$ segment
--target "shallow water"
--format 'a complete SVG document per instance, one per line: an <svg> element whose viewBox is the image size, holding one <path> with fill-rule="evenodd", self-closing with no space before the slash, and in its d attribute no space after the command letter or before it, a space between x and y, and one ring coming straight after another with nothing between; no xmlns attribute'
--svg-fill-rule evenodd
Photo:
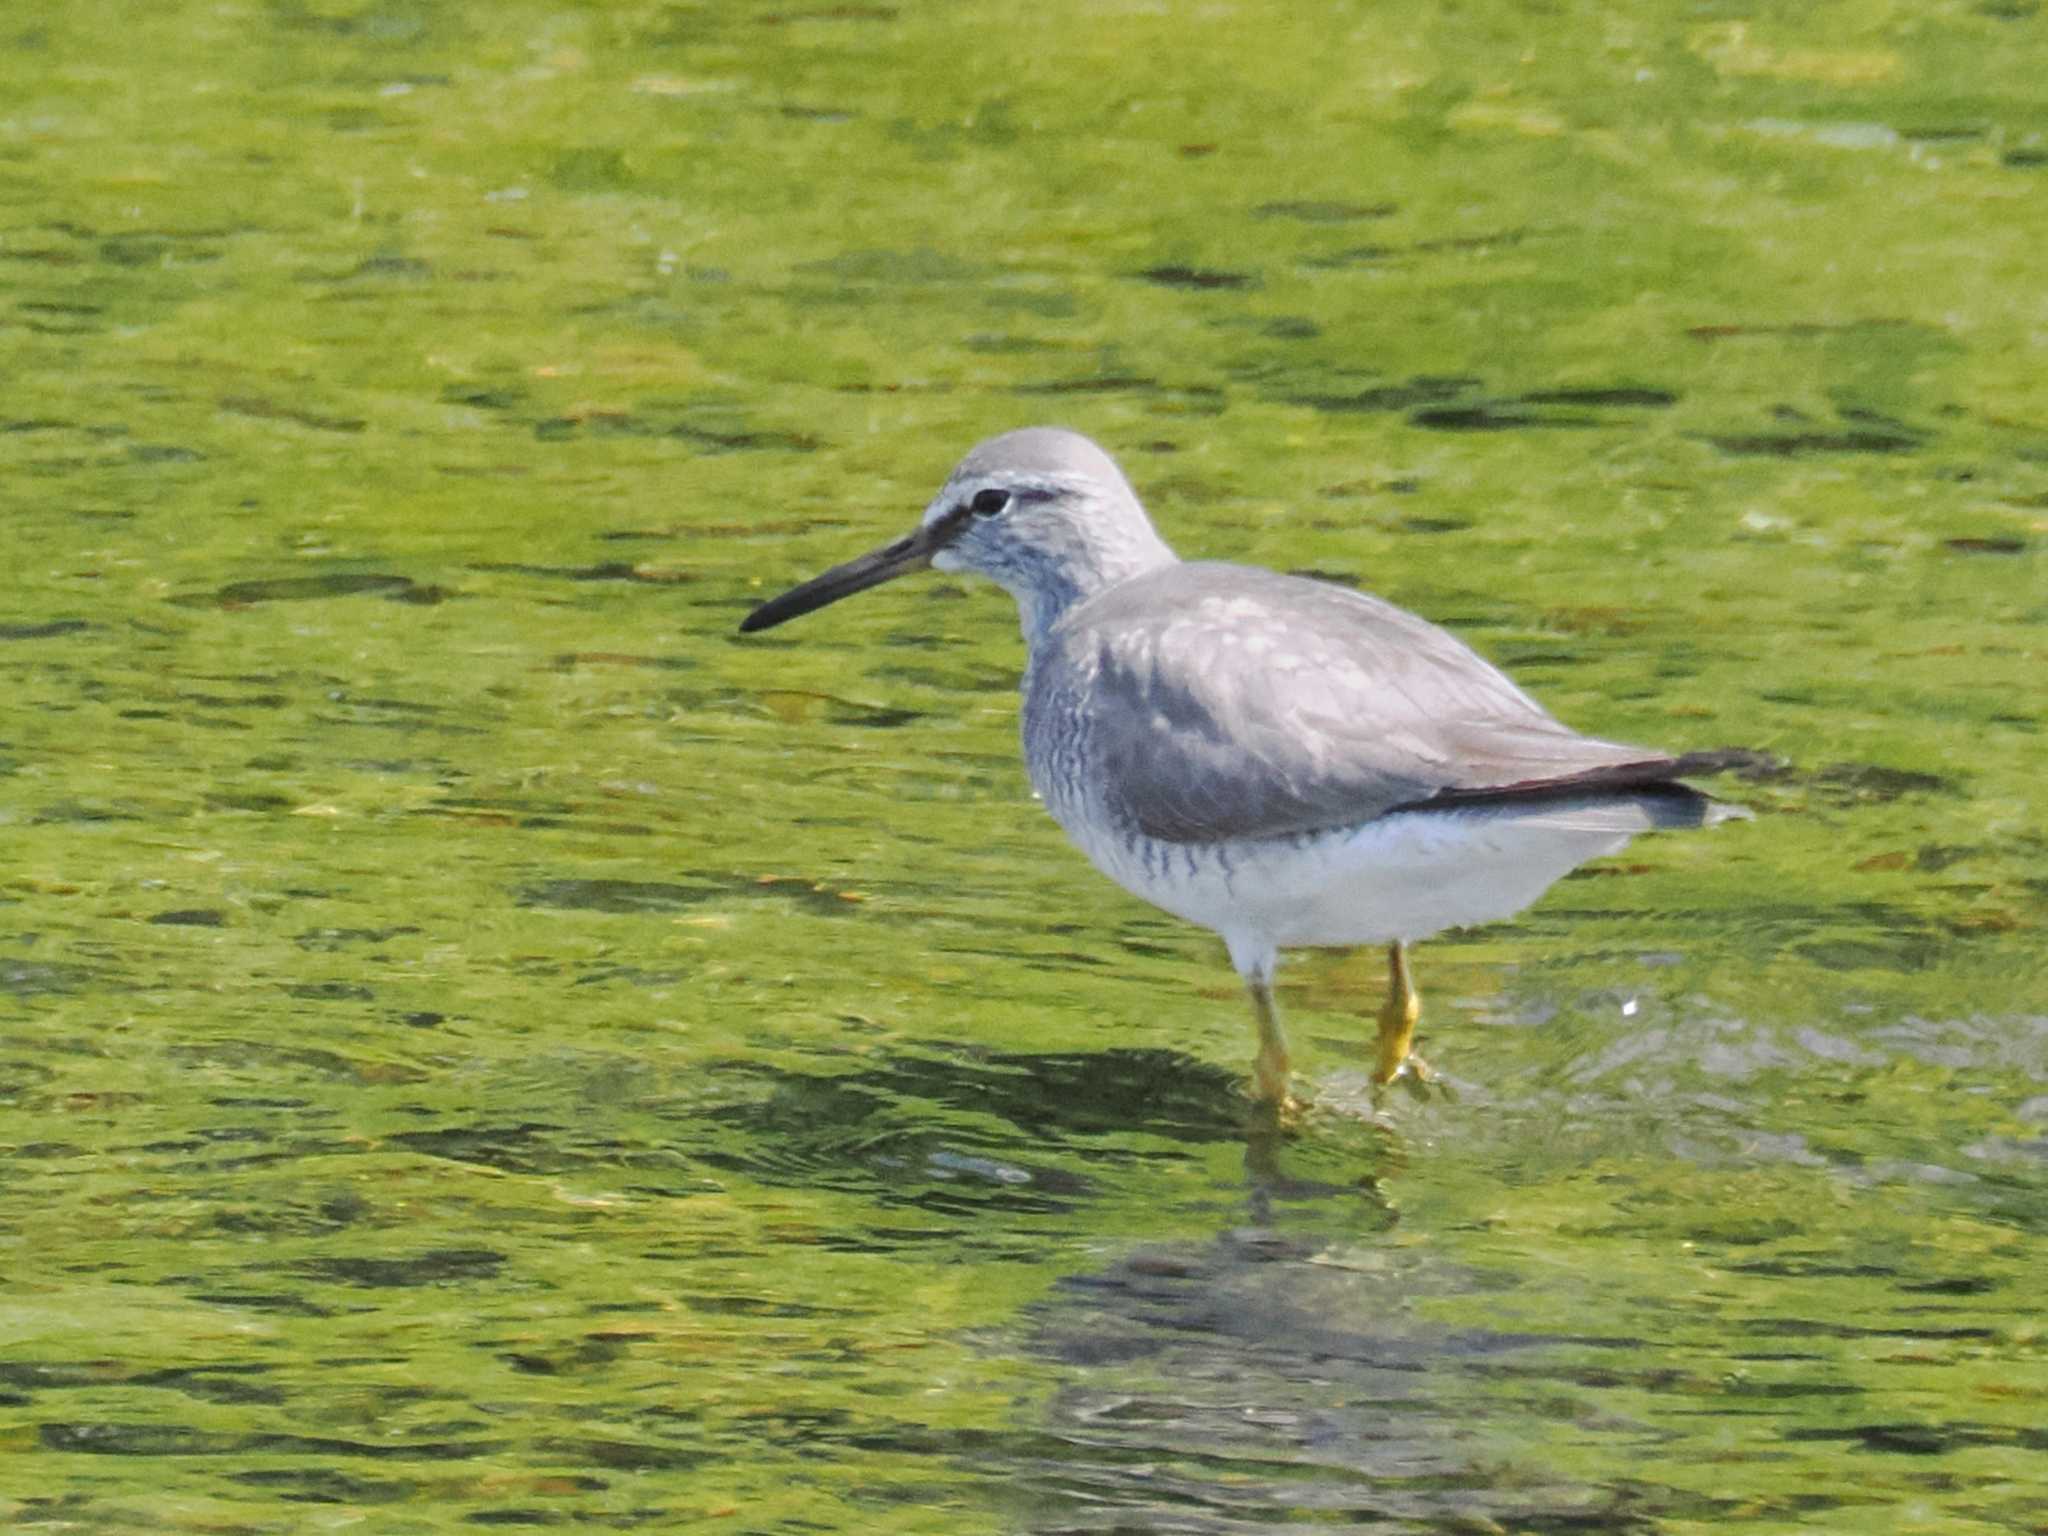
<svg viewBox="0 0 2048 1536"><path fill-rule="evenodd" d="M16 5L0 29L0 310L8 329L0 746L0 1518L25 1530L424 1532L510 1525L784 1531L2033 1531L2048 1500L2040 1279L2048 1248L2048 839L2041 799L2048 423L2039 399L2047 48L2035 6L1525 13L1515 8L720 4L650 6ZM732 625L762 595L904 529L957 454L984 433L1040 419L1080 426L1116 451L1181 549L1359 581L1466 634L1575 725L1675 748L1746 743L1785 767L1725 786L1755 821L1639 843L1508 924L1423 945L1424 1045L1457 1097L1374 1104L1362 1076L1377 957L1300 956L1281 985L1313 1111L1281 1137L1246 1131L1247 1012L1217 944L1109 888L1030 802L1014 745L1017 633L1000 593L930 576L743 642Z"/></svg>

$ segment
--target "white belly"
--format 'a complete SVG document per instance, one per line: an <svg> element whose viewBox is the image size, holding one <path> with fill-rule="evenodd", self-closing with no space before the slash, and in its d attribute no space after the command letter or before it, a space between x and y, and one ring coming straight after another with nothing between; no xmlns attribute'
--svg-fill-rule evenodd
<svg viewBox="0 0 2048 1536"><path fill-rule="evenodd" d="M1236 949L1242 941L1271 947L1336 946L1418 940L1445 929L1502 920L1526 908L1561 876L1587 860L1617 851L1649 823L1646 817L1630 825L1611 800L1516 810L1496 808L1394 813L1352 829L1287 840L1195 845L1143 841L1130 845L1088 823L1062 823L1098 868L1132 893L1185 920L1216 930Z"/></svg>

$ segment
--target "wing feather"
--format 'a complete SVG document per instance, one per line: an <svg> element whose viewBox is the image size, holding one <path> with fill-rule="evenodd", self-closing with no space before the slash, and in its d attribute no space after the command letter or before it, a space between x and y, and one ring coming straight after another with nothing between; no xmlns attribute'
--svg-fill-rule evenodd
<svg viewBox="0 0 2048 1536"><path fill-rule="evenodd" d="M1579 734L1562 724L1469 647L1442 629L1381 599L1325 583L1251 568L1202 563L1171 566L1121 585L1072 609L1048 638L1026 691L1027 729L1057 729L1056 716L1082 725L1080 757L1061 760L1098 787L1112 816L1147 836L1170 842L1279 837L1355 824L1433 799L1459 800L1573 788L1606 789L1668 781L1679 769L1671 756Z"/></svg>

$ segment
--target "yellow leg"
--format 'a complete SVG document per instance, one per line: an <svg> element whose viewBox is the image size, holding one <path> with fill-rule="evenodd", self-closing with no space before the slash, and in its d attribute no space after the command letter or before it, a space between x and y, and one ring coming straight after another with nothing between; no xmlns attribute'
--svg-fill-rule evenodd
<svg viewBox="0 0 2048 1536"><path fill-rule="evenodd" d="M1396 942L1388 946L1389 978L1388 997L1378 1015L1377 1063L1373 1079L1377 1085L1391 1084L1407 1065L1418 1078L1426 1077L1427 1069L1411 1050L1415 1028L1420 1012L1420 999L1412 984L1403 944Z"/></svg>
<svg viewBox="0 0 2048 1536"><path fill-rule="evenodd" d="M1254 1095L1260 1102L1281 1106L1287 1102L1290 1065L1286 1043L1273 1001L1269 980L1256 975L1247 981L1255 1012L1258 1034L1258 1050L1254 1063Z"/></svg>

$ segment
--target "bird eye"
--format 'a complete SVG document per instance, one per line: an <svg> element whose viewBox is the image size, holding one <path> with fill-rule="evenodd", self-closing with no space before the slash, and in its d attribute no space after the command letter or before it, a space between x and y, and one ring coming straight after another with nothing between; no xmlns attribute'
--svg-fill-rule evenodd
<svg viewBox="0 0 2048 1536"><path fill-rule="evenodd" d="M976 493L969 504L971 510L975 515L984 517L997 515L1006 509L1012 499L1009 492L996 488L986 488Z"/></svg>

